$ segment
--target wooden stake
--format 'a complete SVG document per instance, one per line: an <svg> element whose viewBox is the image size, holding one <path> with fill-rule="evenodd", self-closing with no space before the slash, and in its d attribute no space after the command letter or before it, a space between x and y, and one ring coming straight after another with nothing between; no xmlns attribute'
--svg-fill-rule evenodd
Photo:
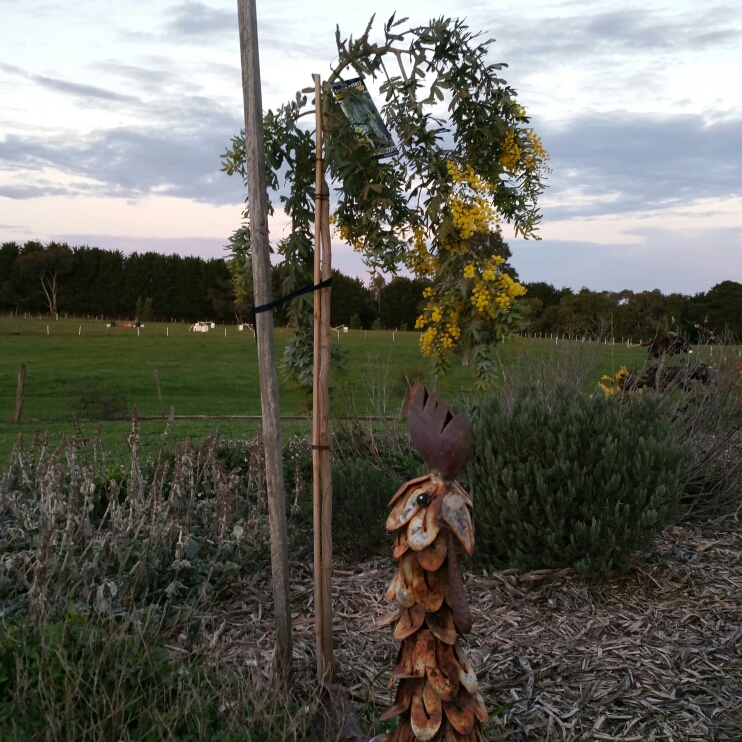
<svg viewBox="0 0 742 742"><path fill-rule="evenodd" d="M13 423L20 423L22 418L24 395L24 383L26 371L26 364L20 364L18 373L17 382L16 402L13 416L10 421Z"/></svg>
<svg viewBox="0 0 742 742"><path fill-rule="evenodd" d="M266 468L274 607L276 631L275 666L284 691L289 689L292 671L292 645L285 496L273 316L272 310L256 314L255 329L257 337L262 420ZM271 274L262 105L257 24L255 0L238 0L238 14L245 120L245 144L255 305L262 305L271 302Z"/></svg>
<svg viewBox="0 0 742 742"><path fill-rule="evenodd" d="M331 560L331 486L329 472L329 452L324 448L328 445L327 424L327 391L325 366L330 367L324 357L324 319L325 304L322 291L314 293L313 328L314 332L312 436L313 450L313 512L315 627L318 677L321 683L328 683L332 674L332 653ZM325 267L322 259L324 243L325 187L322 163L322 134L321 81L320 76L315 74L313 78L315 85L315 126L316 138L314 284L320 283ZM329 483L329 512L323 497L326 483ZM330 522L329 532L325 522L329 513ZM327 325L329 328L329 300L327 306Z"/></svg>
<svg viewBox="0 0 742 742"><path fill-rule="evenodd" d="M320 342L320 361L319 386L321 405L320 428L319 432L320 444L320 471L322 483L321 543L323 616L324 620L322 636L323 655L327 666L324 682L331 681L333 666L332 558L332 484L330 458L329 413L329 380L331 361L331 287L320 290L321 313ZM331 277L331 239L329 221L329 188L323 177L321 209L322 262L321 275L323 282Z"/></svg>

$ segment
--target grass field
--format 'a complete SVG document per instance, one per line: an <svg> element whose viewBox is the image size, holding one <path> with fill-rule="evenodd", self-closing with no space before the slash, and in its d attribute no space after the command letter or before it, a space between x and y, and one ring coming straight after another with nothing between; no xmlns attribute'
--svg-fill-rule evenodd
<svg viewBox="0 0 742 742"><path fill-rule="evenodd" d="M173 406L177 415L247 415L260 413L256 344L250 331L238 332L236 325L219 326L207 333L189 333L187 324L148 323L140 330L118 326L107 330L105 321L7 317L0 317L0 461L5 461L19 433L29 436L36 430L49 431L52 442L73 433L72 418L76 411L86 435L95 429L96 421L87 421L79 406L82 396L94 394L117 401L122 410L137 406L140 415L160 415L161 411L155 378L157 369L165 413ZM352 395L358 412L373 413L368 390L370 376L386 376L391 415L396 412L406 390L405 377L425 373L426 365L419 352L417 332L358 331L340 334L339 342L348 349L348 373L332 380L337 390L333 403L338 414L343 412L343 399ZM198 440L219 427L226 437L244 437L253 434L258 422L243 420L177 420L171 438L178 441L188 435ZM601 345L593 381L626 363L642 363L643 349ZM516 337L499 346L504 367L518 363L518 356L529 350L542 354L550 352L552 341ZM450 374L440 383L449 396L472 385L472 372L455 361ZM14 409L18 365L27 364L23 420L21 424L7 423ZM299 394L279 378L281 413L288 415L304 412ZM103 438L110 449L123 449L127 421L103 422ZM143 451L155 450L165 424L159 420L142 422ZM277 352L280 357L292 331L276 329ZM306 428L306 422L286 420L286 432Z"/></svg>

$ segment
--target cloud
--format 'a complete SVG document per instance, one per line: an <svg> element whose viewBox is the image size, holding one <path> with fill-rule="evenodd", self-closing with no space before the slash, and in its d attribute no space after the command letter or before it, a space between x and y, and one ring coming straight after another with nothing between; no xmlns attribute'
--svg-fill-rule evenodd
<svg viewBox="0 0 742 742"><path fill-rule="evenodd" d="M701 198L742 195L742 117L722 118L710 125L701 115L648 115L617 111L611 114L579 116L562 125L535 124L551 157L553 173L549 180L550 188L543 200L548 219L555 219L660 208L691 202Z"/></svg>
<svg viewBox="0 0 742 742"><path fill-rule="evenodd" d="M645 8L626 8L601 12L584 12L531 19L494 13L485 5L479 5L484 23L519 60L529 60L529 66L540 68L546 60L554 61L610 55L625 55L652 52L665 54L669 52L689 53L721 46L737 44L742 36L742 21L739 14L724 6L700 6L696 10L670 14Z"/></svg>
<svg viewBox="0 0 742 742"><path fill-rule="evenodd" d="M540 242L509 241L513 252L512 262L524 282L543 281L577 290L584 286L600 291L619 291L627 288L637 291L659 289L666 293L676 292L689 294L706 291L719 282L726 280L742 281L742 235L738 227L727 229L712 229L684 232L667 229L649 229L638 232L639 241L625 244L600 244L589 242L545 239Z"/></svg>
<svg viewBox="0 0 742 742"><path fill-rule="evenodd" d="M73 96L79 99L90 99L128 103L136 103L140 101L138 97L123 94L98 86L68 81L59 78L29 73L25 70L14 65L0 63L0 70L7 73L23 77L46 89L59 93Z"/></svg>
<svg viewBox="0 0 742 742"><path fill-rule="evenodd" d="M236 7L230 11L213 8L203 3L190 0L165 9L165 15L170 18L167 27L168 35L175 40L183 40L191 43L196 42L206 43L214 35L231 33L236 35L237 20Z"/></svg>
<svg viewBox="0 0 742 742"><path fill-rule="evenodd" d="M0 141L0 168L22 174L24 182L0 186L0 194L15 198L26 198L63 193L73 195L90 194L139 198L153 193L192 199L217 204L240 203L245 195L239 179L228 177L220 171L220 156L232 135L241 129L239 119L225 111L218 110L211 101L195 98L177 108L182 118L177 124L169 111L161 112L168 126L119 127L86 135L66 133L53 138L14 134ZM49 183L41 178L51 169L69 176L88 179L90 183Z"/></svg>

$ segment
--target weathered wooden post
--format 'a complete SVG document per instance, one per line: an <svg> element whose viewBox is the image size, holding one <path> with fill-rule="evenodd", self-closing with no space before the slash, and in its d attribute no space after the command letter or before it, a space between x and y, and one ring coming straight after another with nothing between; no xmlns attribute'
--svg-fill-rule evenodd
<svg viewBox="0 0 742 742"><path fill-rule="evenodd" d="M272 310L256 312L255 329L257 336L263 435L264 439L271 548L271 558L276 636L275 658L276 668L285 688L290 684L292 669L292 647L285 496L273 317ZM255 0L238 0L238 15L245 119L245 147L254 289L256 309L271 302L271 275L262 104L257 23Z"/></svg>
<svg viewBox="0 0 742 742"><path fill-rule="evenodd" d="M11 423L20 423L22 419L24 396L24 385L26 370L26 364L20 364L18 373L17 382L16 400L15 404L14 413L11 419Z"/></svg>
<svg viewBox="0 0 742 742"><path fill-rule="evenodd" d="M459 554L473 554L474 536L469 508L473 505L465 490L455 479L464 466L469 455L471 440L469 420L463 413L452 417L445 402L436 400L421 383L410 391L408 414L410 436L432 473L408 482L395 494L386 528L397 533L393 554L399 561L399 568L386 594L386 600L397 600L398 608L387 620L388 624L397 621L393 636L402 642L389 687L399 680L395 703L381 717L382 721L399 715L400 720L395 732L376 737L373 742L426 742L433 739L445 742L477 742L482 738L481 723L489 718L477 685L477 677L456 635L471 631L471 617L459 568Z"/></svg>

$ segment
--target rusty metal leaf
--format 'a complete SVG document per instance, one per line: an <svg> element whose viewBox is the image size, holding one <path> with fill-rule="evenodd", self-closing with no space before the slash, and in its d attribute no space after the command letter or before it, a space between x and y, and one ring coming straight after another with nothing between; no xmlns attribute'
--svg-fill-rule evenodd
<svg viewBox="0 0 742 742"><path fill-rule="evenodd" d="M440 568L444 561L447 553L447 537L444 535L439 535L430 545L420 551L416 552L418 560L423 568L429 571L436 571Z"/></svg>
<svg viewBox="0 0 742 742"><path fill-rule="evenodd" d="M451 611L446 605L442 605L440 609L436 612L430 612L426 613L426 622L428 627L435 637L446 644L454 645L456 642L456 631Z"/></svg>
<svg viewBox="0 0 742 742"><path fill-rule="evenodd" d="M416 677L424 677L428 665L435 662L435 639L429 630L421 630L416 636L412 656L412 674Z"/></svg>
<svg viewBox="0 0 742 742"><path fill-rule="evenodd" d="M453 646L438 642L436 648L437 667L447 684L454 688L453 695L457 694L460 686L459 677L459 666L455 658Z"/></svg>
<svg viewBox="0 0 742 742"><path fill-rule="evenodd" d="M457 690L457 686L449 681L437 667L433 667L426 670L427 681L441 700L448 701L452 700Z"/></svg>
<svg viewBox="0 0 742 742"><path fill-rule="evenodd" d="M397 587L400 577L400 573L398 569L387 590L385 594L385 600L389 602L393 600L396 596Z"/></svg>
<svg viewBox="0 0 742 742"><path fill-rule="evenodd" d="M473 695L474 712L476 717L480 722L484 723L488 721L488 713L482 697L479 692L475 692Z"/></svg>
<svg viewBox="0 0 742 742"><path fill-rule="evenodd" d="M410 545L407 536L407 529L403 528L397 532L393 554L394 558L398 559L409 549Z"/></svg>
<svg viewBox="0 0 742 742"><path fill-rule="evenodd" d="M440 530L439 514L442 506L442 496L434 494L428 506L418 511L411 519L407 527L407 537L410 548L416 551L420 551L430 545L436 538Z"/></svg>
<svg viewBox="0 0 742 742"><path fill-rule="evenodd" d="M409 719L402 718L394 733L394 736L391 742L414 742L414 736Z"/></svg>
<svg viewBox="0 0 742 742"><path fill-rule="evenodd" d="M407 492L411 489L415 489L418 485L426 480L431 479L431 475L427 474L407 481L397 491L388 504L390 506Z"/></svg>
<svg viewBox="0 0 742 742"><path fill-rule="evenodd" d="M459 693L451 702L442 702L443 710L448 720L456 732L460 734L467 735L473 730L475 720L474 705L472 697L464 691Z"/></svg>
<svg viewBox="0 0 742 742"><path fill-rule="evenodd" d="M410 390L408 409L408 424L411 437L426 464L433 470L438 472L446 479L453 480L463 468L468 458L471 446L471 433L469 419L463 413L452 417L445 402L436 400L435 395L429 393L423 384L417 384Z"/></svg>
<svg viewBox="0 0 742 742"><path fill-rule="evenodd" d="M407 523L420 508L420 506L417 501L418 490L414 489L407 496L402 498L397 501L389 515L386 522L386 530L393 531L399 529Z"/></svg>
<svg viewBox="0 0 742 742"><path fill-rule="evenodd" d="M427 742L435 736L442 722L442 710L440 698L431 689L426 692L427 684L421 684L416 687L411 704L410 722L416 739L422 742Z"/></svg>
<svg viewBox="0 0 742 742"><path fill-rule="evenodd" d="M474 534L473 527L469 510L464 500L458 493L446 495L443 499L441 504L440 517L448 524L452 531L457 537L467 553L471 556L474 550Z"/></svg>
<svg viewBox="0 0 742 742"><path fill-rule="evenodd" d="M412 700L417 688L422 685L423 680L415 679L407 679L400 682L397 691L394 705L381 715L380 720L385 721L403 713L411 706Z"/></svg>
<svg viewBox="0 0 742 742"><path fill-rule="evenodd" d="M413 670L413 657L416 641L412 637L403 641L398 652L397 662L388 685L390 689L397 679L415 677Z"/></svg>
<svg viewBox="0 0 742 742"><path fill-rule="evenodd" d="M461 633L466 634L471 630L471 614L465 593L458 564L455 545L453 541L454 536L449 532L448 541L447 570L446 574L447 582L446 600L451 608L455 625Z"/></svg>
<svg viewBox="0 0 742 742"><path fill-rule="evenodd" d="M412 552L408 552L412 558L410 562L412 565L412 594L414 595L415 601L428 611L435 611L439 609L443 603L444 599L444 589L442 581L437 572L428 572L424 570Z"/></svg>
<svg viewBox="0 0 742 742"><path fill-rule="evenodd" d="M470 662L468 657L457 640L454 645L454 652L460 668L459 677L460 682L472 695L478 691L478 681L474 670Z"/></svg>
<svg viewBox="0 0 742 742"><path fill-rule="evenodd" d="M405 639L417 631L423 625L425 614L425 610L420 606L416 604L412 608L403 610L394 632L394 637L399 640Z"/></svg>
<svg viewBox="0 0 742 742"><path fill-rule="evenodd" d="M389 625L393 623L399 618L401 613L401 609L398 609L388 614L382 618L377 621L376 626L379 627L384 627Z"/></svg>

